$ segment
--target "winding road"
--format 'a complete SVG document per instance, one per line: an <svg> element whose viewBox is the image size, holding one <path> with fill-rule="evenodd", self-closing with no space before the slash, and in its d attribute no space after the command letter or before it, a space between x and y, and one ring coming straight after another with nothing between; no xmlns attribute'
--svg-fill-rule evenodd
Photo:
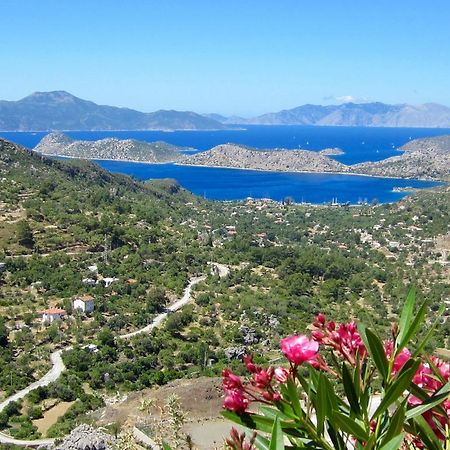
<svg viewBox="0 0 450 450"><path fill-rule="evenodd" d="M28 393L37 388L46 386L52 382L56 381L65 369L65 366L62 359L62 353L71 349L71 345L53 352L50 356L50 360L52 364L52 368L41 378L20 391L9 397L0 403L0 413L10 403L24 398ZM116 339L127 339L142 333L148 333L160 325L169 314L178 310L191 301L191 296L192 288L197 284L205 280L207 276L199 276L191 278L183 293L182 297L167 308L166 311L156 316L150 324L140 329L130 333L117 336ZM50 438L46 439L26 440L16 439L7 434L0 432L0 444L12 444L24 447L33 447L48 446L54 443L55 439ZM216 267L220 278L227 276L229 272L229 268L224 265L216 263L210 263Z"/></svg>

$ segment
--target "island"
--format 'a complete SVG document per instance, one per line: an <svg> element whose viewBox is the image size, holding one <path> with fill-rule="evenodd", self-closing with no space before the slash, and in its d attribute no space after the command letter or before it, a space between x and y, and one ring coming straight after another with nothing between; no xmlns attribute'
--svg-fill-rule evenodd
<svg viewBox="0 0 450 450"><path fill-rule="evenodd" d="M227 143L217 146L207 151L190 156L186 156L178 162L178 164L187 165L236 168L241 169L249 169L265 171L290 172L311 172L315 173L326 172L340 173L349 171L347 166L324 155L319 152L304 150L290 150L282 149L260 150L239 145Z"/></svg>
<svg viewBox="0 0 450 450"><path fill-rule="evenodd" d="M122 140L115 138L108 138L94 141L80 140L75 140L64 134L60 133L50 133L44 137L34 149L39 153L51 156L60 156L84 159L99 159L143 162L150 163L163 163L176 161L182 158L181 151L185 149L162 141L158 141L149 143L132 139L126 139Z"/></svg>
<svg viewBox="0 0 450 450"><path fill-rule="evenodd" d="M337 156L344 155L345 153L343 150L337 147L333 147L335 148L327 148L320 151L318 152L321 154L325 156Z"/></svg>

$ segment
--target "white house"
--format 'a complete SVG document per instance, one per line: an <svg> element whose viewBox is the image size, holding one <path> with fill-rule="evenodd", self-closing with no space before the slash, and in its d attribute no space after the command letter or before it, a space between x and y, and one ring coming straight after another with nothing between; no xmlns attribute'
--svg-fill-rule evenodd
<svg viewBox="0 0 450 450"><path fill-rule="evenodd" d="M56 320L60 320L64 318L66 315L66 311L62 309L56 308L51 308L41 311L40 313L42 317L42 323L46 322L51 323Z"/></svg>
<svg viewBox="0 0 450 450"><path fill-rule="evenodd" d="M106 288L110 286L113 282L119 281L119 279L114 277L105 277L101 279L100 282L103 282Z"/></svg>
<svg viewBox="0 0 450 450"><path fill-rule="evenodd" d="M73 310L77 309L83 311L81 312L87 313L91 312L94 310L95 302L94 298L92 296L86 295L84 296L76 297L74 301L73 302Z"/></svg>

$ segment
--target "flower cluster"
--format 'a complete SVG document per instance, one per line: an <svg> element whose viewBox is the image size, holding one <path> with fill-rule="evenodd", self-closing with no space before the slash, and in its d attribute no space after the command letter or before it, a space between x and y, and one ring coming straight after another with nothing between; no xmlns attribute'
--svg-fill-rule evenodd
<svg viewBox="0 0 450 450"><path fill-rule="evenodd" d="M319 314L313 323L312 340L304 335L297 335L289 336L281 340L280 345L282 352L290 364L289 368L279 367L270 367L266 370L256 365L251 356L244 356L244 363L250 375L249 381L245 383L237 376L227 370L223 370L223 386L226 394L224 402L225 409L241 414L247 411L251 402L257 402L276 405L283 400L276 385L286 384L289 379L295 381L298 365L307 364L316 369L322 370L336 376L336 372L328 366L324 358L319 353L320 346L331 349L335 355L344 360L352 366L356 367L358 356L361 361L368 357L368 352L359 333L355 322L343 323L338 326L331 319L328 323L323 314ZM435 357L430 357L428 361L423 360L413 378L412 382L422 389L427 396L432 396L449 381L450 364ZM450 397L441 403L439 408L433 408L422 414L424 418L440 440L445 438L441 431L450 426ZM390 375L393 380L412 356L411 352L406 348L402 348L391 362L391 370ZM394 350L394 342L390 340L383 343L387 361L391 360ZM422 400L409 393L406 400L411 408L420 404ZM420 447L420 441L412 437L411 442Z"/></svg>
<svg viewBox="0 0 450 450"><path fill-rule="evenodd" d="M283 367L274 368L270 367L266 370L258 366L254 363L251 355L245 355L244 362L246 367L251 376L249 382L244 384L239 376L232 373L228 370L222 371L223 385L225 393L224 408L239 414L245 413L251 402L257 402L269 404L275 403L281 400L281 396L276 387L276 383L281 384L286 383L291 374L292 372ZM294 353L298 350L294 345L291 349ZM317 354L317 348L313 354ZM310 351L308 355L313 356Z"/></svg>
<svg viewBox="0 0 450 450"><path fill-rule="evenodd" d="M343 323L336 327L335 321L331 320L327 323L325 317L322 313L319 313L312 325L313 329L312 336L317 342L325 346L330 347L339 355L349 362L353 367L356 363L356 357L358 353L361 359L363 359L367 356L367 352L360 335L358 332L356 323L353 321L347 324Z"/></svg>
<svg viewBox="0 0 450 450"><path fill-rule="evenodd" d="M445 385L449 380L450 364L443 361L433 356L429 358L432 366L428 362L421 363L413 378L413 383L422 389L430 397ZM447 426L450 427L450 399L448 398L441 403L442 409L430 409L423 414L423 417L439 439L444 440L445 438L441 430L445 430ZM422 400L411 394L408 398L408 403L412 406L416 406L422 404Z"/></svg>

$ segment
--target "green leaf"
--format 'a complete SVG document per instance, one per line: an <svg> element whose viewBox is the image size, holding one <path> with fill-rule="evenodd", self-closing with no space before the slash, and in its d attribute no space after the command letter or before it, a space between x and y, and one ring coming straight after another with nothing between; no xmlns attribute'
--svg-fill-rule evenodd
<svg viewBox="0 0 450 450"><path fill-rule="evenodd" d="M328 400L329 393L328 392L328 386L325 381L325 376L321 373L320 373L316 398L316 404L315 404L317 424L317 431L320 437L323 435L325 418L329 415Z"/></svg>
<svg viewBox="0 0 450 450"><path fill-rule="evenodd" d="M444 314L445 310L445 305L441 305L439 309L439 310L434 317L435 317L433 324L429 327L427 327L427 331L425 334L425 336L421 337L420 342L413 354L413 358L420 355L425 346L432 337L433 337L434 331L436 329L440 322L442 314Z"/></svg>
<svg viewBox="0 0 450 450"><path fill-rule="evenodd" d="M413 418L413 420L419 432L419 436L425 445L426 450L442 450L442 446L435 433L423 417L420 415Z"/></svg>
<svg viewBox="0 0 450 450"><path fill-rule="evenodd" d="M328 434L333 444L335 449L340 450L346 449L346 446L343 440L341 435L337 432L334 426L329 421L328 424Z"/></svg>
<svg viewBox="0 0 450 450"><path fill-rule="evenodd" d="M334 422L341 430L350 435L353 436L359 440L365 442L369 439L367 432L354 420L343 414L338 412L334 412L333 417Z"/></svg>
<svg viewBox="0 0 450 450"><path fill-rule="evenodd" d="M239 415L231 411L221 411L221 415L227 419L244 427L248 428L252 430L256 430L271 434L275 420L271 418L262 416L257 414L253 414L247 413ZM300 428L293 428L293 424L292 420L286 421L281 420L281 425L284 430L290 434L294 436L301 436Z"/></svg>
<svg viewBox="0 0 450 450"><path fill-rule="evenodd" d="M404 435L403 434L399 434L390 440L379 449L380 450L397 450L400 446L402 443L404 439Z"/></svg>
<svg viewBox="0 0 450 450"><path fill-rule="evenodd" d="M351 374L345 362L342 365L343 382L344 388L345 393L350 405L352 412L359 416L361 412L361 408L360 407L358 398Z"/></svg>
<svg viewBox="0 0 450 450"><path fill-rule="evenodd" d="M239 415L234 412L230 411L221 411L221 415L227 419L242 426L246 427L253 430L257 430L269 433L271 432L273 426L274 420L269 418L252 414L244 413L246 414Z"/></svg>
<svg viewBox="0 0 450 450"><path fill-rule="evenodd" d="M413 321L404 332L401 340L397 339L398 344L398 348L396 349L395 356L407 345L413 335L414 336L416 334L424 320L428 307L427 303L425 301L419 309Z"/></svg>
<svg viewBox="0 0 450 450"><path fill-rule="evenodd" d="M388 364L385 353L383 345L379 337L374 333L370 330L365 328L363 325L359 324L358 326L358 330L363 341L365 345L379 372L385 381L387 380L388 370Z"/></svg>
<svg viewBox="0 0 450 450"><path fill-rule="evenodd" d="M284 444L283 432L281 426L280 421L278 417L276 417L273 427L272 431L270 444L269 449L270 450L283 450L285 449Z"/></svg>
<svg viewBox="0 0 450 450"><path fill-rule="evenodd" d="M419 359L409 364L410 367L406 370L402 370L399 375L392 383L385 392L382 400L380 404L372 416L372 420L374 419L387 410L389 406L399 399L405 390L410 386L412 378L416 372L420 363Z"/></svg>
<svg viewBox="0 0 450 450"><path fill-rule="evenodd" d="M401 433L404 424L405 418L405 411L407 400L405 399L397 409L391 419L386 433L383 438L382 443L383 445L391 440Z"/></svg>
<svg viewBox="0 0 450 450"><path fill-rule="evenodd" d="M288 420L296 417L291 415L286 414L283 412L271 407L265 406L260 406L259 410L263 415L272 419L274 419L278 416L280 419L284 420Z"/></svg>
<svg viewBox="0 0 450 450"><path fill-rule="evenodd" d="M164 441L163 440L162 445L163 450L172 450L170 446Z"/></svg>
<svg viewBox="0 0 450 450"><path fill-rule="evenodd" d="M287 383L287 388L288 392L289 400L295 413L298 418L302 418L304 417L304 413L301 407L299 399L299 395L298 390L294 381L289 377Z"/></svg>
<svg viewBox="0 0 450 450"><path fill-rule="evenodd" d="M427 327L427 331L423 338L421 339L420 343L415 350L412 356L413 357L415 357L419 355L422 351L425 346L433 336L435 330L439 324L440 323L440 319L443 314L444 313L446 308L445 305L441 305L438 312L436 314L435 319L433 323L430 327Z"/></svg>
<svg viewBox="0 0 450 450"><path fill-rule="evenodd" d="M269 440L263 437L258 434L256 437L255 442L256 446L258 450L269 450L270 443Z"/></svg>
<svg viewBox="0 0 450 450"><path fill-rule="evenodd" d="M449 397L450 389L450 382L448 382L437 392L431 397L430 397L421 404L413 408L406 413L406 418L409 419L421 415L425 412L429 410L443 402L443 401Z"/></svg>
<svg viewBox="0 0 450 450"><path fill-rule="evenodd" d="M403 306L399 322L399 333L396 340L395 345L396 355L401 349L399 343L404 340L405 333L406 333L410 325L413 313L414 306L415 302L416 292L415 288L411 288L408 294L405 302Z"/></svg>

